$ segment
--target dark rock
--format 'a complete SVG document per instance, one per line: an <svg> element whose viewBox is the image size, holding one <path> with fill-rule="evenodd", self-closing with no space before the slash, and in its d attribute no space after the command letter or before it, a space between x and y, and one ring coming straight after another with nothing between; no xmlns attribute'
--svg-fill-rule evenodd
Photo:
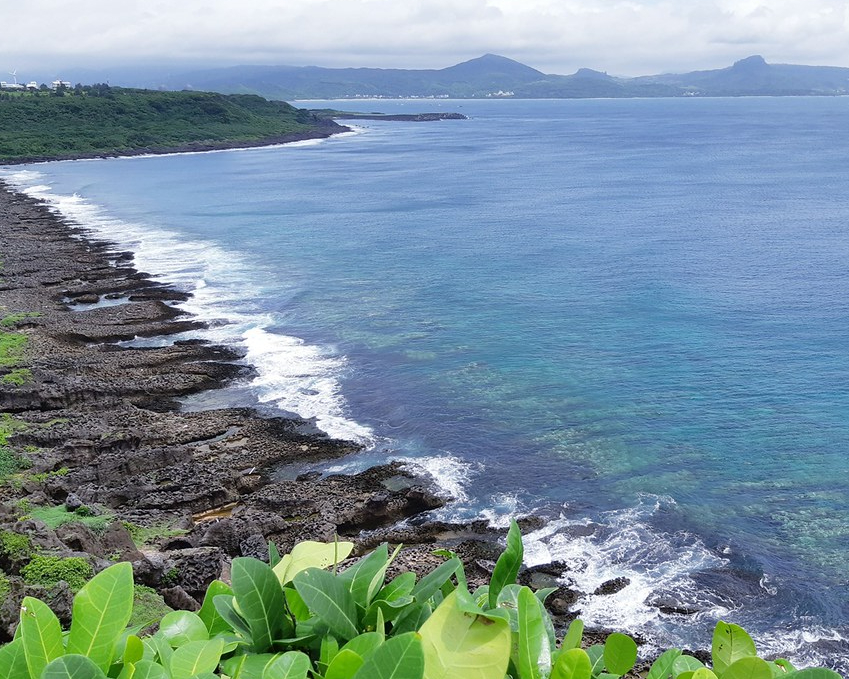
<svg viewBox="0 0 849 679"><path fill-rule="evenodd" d="M546 607L554 614L560 616L565 616L569 614L572 607L580 597L580 593L567 587L559 587L556 591L551 594L546 601Z"/></svg>
<svg viewBox="0 0 849 679"><path fill-rule="evenodd" d="M174 586L161 589L160 593L167 605L177 610L181 610L196 611L200 609L200 605L198 601L187 593L181 586Z"/></svg>
<svg viewBox="0 0 849 679"><path fill-rule="evenodd" d="M209 584L220 576L224 559L224 553L219 547L200 547L173 551L166 554L166 561L164 571L159 582L161 587L181 586L191 597L202 598Z"/></svg>
<svg viewBox="0 0 849 679"><path fill-rule="evenodd" d="M240 542L239 547L242 556L251 557L256 558L263 561L268 562L268 542L261 534L254 534L248 536Z"/></svg>
<svg viewBox="0 0 849 679"><path fill-rule="evenodd" d="M622 590L630 584L630 579L626 577L617 577L602 583L593 593L593 595L610 595L615 594Z"/></svg>
<svg viewBox="0 0 849 679"><path fill-rule="evenodd" d="M655 607L661 612L665 614L686 615L694 615L703 609L693 607L685 604L675 597L670 595L661 595L647 601L647 605Z"/></svg>
<svg viewBox="0 0 849 679"><path fill-rule="evenodd" d="M99 558L104 558L107 554L103 549L102 545L95 534L84 524L75 522L66 524L58 527L55 532L56 536L72 551L88 553Z"/></svg>

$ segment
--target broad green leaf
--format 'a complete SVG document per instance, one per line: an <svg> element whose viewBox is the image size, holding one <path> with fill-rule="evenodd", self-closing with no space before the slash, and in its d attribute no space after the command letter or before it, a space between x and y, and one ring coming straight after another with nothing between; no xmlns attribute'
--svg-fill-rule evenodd
<svg viewBox="0 0 849 679"><path fill-rule="evenodd" d="M325 622L334 634L346 641L358 635L356 604L350 592L340 579L328 572L312 568L298 574L293 581L296 589L311 611Z"/></svg>
<svg viewBox="0 0 849 679"><path fill-rule="evenodd" d="M291 651L284 654L273 663L266 669L262 679L306 679L308 673L311 668L311 663L309 657L303 653L296 651Z"/></svg>
<svg viewBox="0 0 849 679"><path fill-rule="evenodd" d="M712 659L713 669L717 675L722 675L731 664L740 659L746 657L756 656L757 652L754 642L745 630L737 625L719 621L715 628L712 641Z"/></svg>
<svg viewBox="0 0 849 679"><path fill-rule="evenodd" d="M428 604L412 604L404 609L395 621L393 625L393 633L397 635L412 631L417 631L432 614L432 610Z"/></svg>
<svg viewBox="0 0 849 679"><path fill-rule="evenodd" d="M415 586L411 594L418 603L424 603L428 601L457 570L462 564L458 557L454 557L440 565L422 578Z"/></svg>
<svg viewBox="0 0 849 679"><path fill-rule="evenodd" d="M206 641L192 641L176 649L171 657L170 668L172 679L188 679L202 673L213 672L218 666L225 643L220 639Z"/></svg>
<svg viewBox="0 0 849 679"><path fill-rule="evenodd" d="M590 659L586 652L579 648L573 648L565 651L560 654L555 662L550 675L550 679L590 679L592 674L592 668Z"/></svg>
<svg viewBox="0 0 849 679"><path fill-rule="evenodd" d="M652 664L646 679L669 679L673 674L673 666L676 659L681 656L682 652L680 649L672 648L661 654Z"/></svg>
<svg viewBox="0 0 849 679"><path fill-rule="evenodd" d="M769 664L760 658L752 656L739 659L729 666L722 675L723 679L772 679L773 674ZM701 679L703 678L694 675L694 679ZM712 679L706 677L704 679Z"/></svg>
<svg viewBox="0 0 849 679"><path fill-rule="evenodd" d="M368 632L355 637L344 645L340 650L349 650L354 652L364 658L367 656L382 644L384 640L384 636L377 632Z"/></svg>
<svg viewBox="0 0 849 679"><path fill-rule="evenodd" d="M716 675L709 669L704 667L697 669L694 673L693 671L692 679L717 679Z"/></svg>
<svg viewBox="0 0 849 679"><path fill-rule="evenodd" d="M576 619L571 622L561 645L561 648L568 650L575 648L580 648L584 626L582 620Z"/></svg>
<svg viewBox="0 0 849 679"><path fill-rule="evenodd" d="M321 641L318 663L321 667L326 668L331 663L333 659L339 651L338 641L331 635L326 635Z"/></svg>
<svg viewBox="0 0 849 679"><path fill-rule="evenodd" d="M164 667L150 660L141 660L135 664L132 679L169 679L168 675Z"/></svg>
<svg viewBox="0 0 849 679"><path fill-rule="evenodd" d="M65 652L59 620L50 608L44 602L32 597L24 597L21 605L20 618L20 640L23 644L27 667L32 677L39 677L46 666L53 660L62 656Z"/></svg>
<svg viewBox="0 0 849 679"><path fill-rule="evenodd" d="M704 664L696 658L692 656L683 654L674 660L672 670L672 675L677 678L682 674L688 672L694 672L698 669L704 667Z"/></svg>
<svg viewBox="0 0 849 679"><path fill-rule="evenodd" d="M539 601L529 587L522 587L518 597L518 643L517 654L514 661L519 672L519 679L537 679L548 674L551 665L547 634L542 619L544 611Z"/></svg>
<svg viewBox="0 0 849 679"><path fill-rule="evenodd" d="M202 605L197 614L203 622L207 629L210 637L220 632L231 631L232 627L220 615L217 611L214 604L214 597L220 595L232 595L233 592L230 586L219 580L214 580L207 588Z"/></svg>
<svg viewBox="0 0 849 679"><path fill-rule="evenodd" d="M608 636L604 646L604 661L606 669L612 674L623 675L630 671L633 667L637 658L637 646L634 640L630 637L626 635L618 633L613 633Z"/></svg>
<svg viewBox="0 0 849 679"><path fill-rule="evenodd" d="M317 568L322 569L339 563L348 557L354 548L354 544L350 542L340 541L332 543L322 543L311 541L304 541L297 544L290 553L282 557L281 561L274 567L274 572L281 584L285 584L293 580L297 574L310 568Z"/></svg>
<svg viewBox="0 0 849 679"><path fill-rule="evenodd" d="M600 644L596 644L586 649L586 651L591 663L592 674L595 676L599 676L602 672L604 668L604 646Z"/></svg>
<svg viewBox="0 0 849 679"><path fill-rule="evenodd" d="M420 629L425 666L424 679L489 679L493 677L503 677L507 669L511 648L511 631L508 623L501 619L494 620L462 613L456 606L456 593L451 593L425 622Z"/></svg>
<svg viewBox="0 0 849 679"><path fill-rule="evenodd" d="M410 595L416 583L416 573L408 571L398 575L394 578L381 589L376 596L376 600L393 601Z"/></svg>
<svg viewBox="0 0 849 679"><path fill-rule="evenodd" d="M797 671L795 667L787 660L783 658L778 658L774 660L774 664L783 670L783 672L788 673Z"/></svg>
<svg viewBox="0 0 849 679"><path fill-rule="evenodd" d="M273 568L280 562L281 556L278 549L276 545L273 541L269 540L268 545L269 565Z"/></svg>
<svg viewBox="0 0 849 679"><path fill-rule="evenodd" d="M409 606L414 604L414 599L409 596L405 596L392 601L386 601L378 598L373 601L366 611L362 618L362 627L366 629L376 626L378 614L382 614L383 622L392 622Z"/></svg>
<svg viewBox="0 0 849 679"><path fill-rule="evenodd" d="M515 520L511 520L505 551L499 556L491 577L488 595L489 608L496 608L498 597L501 590L506 584L514 584L523 560L523 547L521 533Z"/></svg>
<svg viewBox="0 0 849 679"><path fill-rule="evenodd" d="M425 665L422 642L418 634L411 632L390 638L368 656L360 669L354 674L353 679L422 679Z"/></svg>
<svg viewBox="0 0 849 679"><path fill-rule="evenodd" d="M77 654L69 654L53 660L44 669L39 679L107 679L105 673L90 658Z"/></svg>
<svg viewBox="0 0 849 679"><path fill-rule="evenodd" d="M173 650L168 642L164 638L158 637L152 637L149 640L156 652L156 656L160 664L164 667L170 667L171 659L173 655Z"/></svg>
<svg viewBox="0 0 849 679"><path fill-rule="evenodd" d="M387 544L383 543L376 549L362 559L360 561L350 585L350 590L356 604L362 609L367 608L376 593L383 585L386 569L389 563L388 548Z"/></svg>
<svg viewBox="0 0 849 679"><path fill-rule="evenodd" d="M695 673L695 671L693 670L689 670L681 673L677 675L677 679L692 679Z"/></svg>
<svg viewBox="0 0 849 679"><path fill-rule="evenodd" d="M363 665L364 661L363 657L354 651L349 649L343 649L335 656L325 672L324 679L351 679Z"/></svg>
<svg viewBox="0 0 849 679"><path fill-rule="evenodd" d="M135 635L129 635L126 640L122 660L124 665L134 664L143 659L144 655L144 647L143 643L139 637Z"/></svg>
<svg viewBox="0 0 849 679"><path fill-rule="evenodd" d="M18 638L0 648L0 677L19 677L26 679L29 675L22 640Z"/></svg>
<svg viewBox="0 0 849 679"><path fill-rule="evenodd" d="M264 653L266 654L257 654L239 655L231 657L221 662L221 669L225 675L234 679L262 679L266 669L274 663L283 654Z"/></svg>
<svg viewBox="0 0 849 679"><path fill-rule="evenodd" d="M271 568L266 564L256 559L245 557L238 557L232 560L231 574L232 586L236 603L242 616L249 626L254 650L261 653L271 649L274 640L289 635L292 630L285 613L285 604L281 585Z"/></svg>
<svg viewBox="0 0 849 679"><path fill-rule="evenodd" d="M234 631L241 634L248 640L252 639L249 625L235 609L235 598L231 595L218 595L213 598L213 603L217 613L221 616Z"/></svg>
<svg viewBox="0 0 849 679"><path fill-rule="evenodd" d="M95 576L76 594L73 604L72 621L67 641L66 653L86 656L105 672L109 668L117 642L121 636L131 616L133 603L133 575L131 563L123 562L111 566Z"/></svg>
<svg viewBox="0 0 849 679"><path fill-rule="evenodd" d="M793 679L839 679L841 675L831 670L823 668L809 668L797 671L792 674Z"/></svg>
<svg viewBox="0 0 849 679"><path fill-rule="evenodd" d="M162 618L157 634L167 640L174 649L192 641L208 641L209 633L205 624L197 614L186 611L172 611Z"/></svg>
<svg viewBox="0 0 849 679"><path fill-rule="evenodd" d="M284 596L286 600L287 606L290 612L294 617L296 621L303 621L308 619L312 615L308 607L295 589L288 586L284 588Z"/></svg>

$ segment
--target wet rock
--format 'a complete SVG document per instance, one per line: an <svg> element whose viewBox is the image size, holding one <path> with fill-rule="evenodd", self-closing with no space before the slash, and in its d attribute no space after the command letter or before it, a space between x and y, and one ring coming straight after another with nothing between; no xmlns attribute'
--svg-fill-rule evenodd
<svg viewBox="0 0 849 679"><path fill-rule="evenodd" d="M551 594L546 601L546 607L554 614L560 616L568 616L572 607L580 597L580 593L567 587L559 587L556 591Z"/></svg>
<svg viewBox="0 0 849 679"><path fill-rule="evenodd" d="M602 583L593 593L593 595L602 596L610 595L618 593L630 584L630 579L626 577L617 577Z"/></svg>
<svg viewBox="0 0 849 679"><path fill-rule="evenodd" d="M676 597L669 595L662 595L646 601L647 605L657 608L661 613L672 615L694 615L703 609L688 605L684 603Z"/></svg>

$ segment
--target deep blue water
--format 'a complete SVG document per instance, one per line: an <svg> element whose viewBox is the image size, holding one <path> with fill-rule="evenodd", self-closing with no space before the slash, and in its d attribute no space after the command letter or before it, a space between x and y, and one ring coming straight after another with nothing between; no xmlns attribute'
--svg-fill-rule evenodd
<svg viewBox="0 0 849 679"><path fill-rule="evenodd" d="M14 178L76 219L138 251L138 266L198 292L189 309L219 321L209 336L243 344L260 370L259 380L208 399L266 403L313 418L334 435L358 437L372 445L351 466L399 455L416 459L464 496L450 512L501 519L510 513L536 510L552 518L549 528L528 537L529 561L570 558L578 565L570 575L584 589L623 573L633 581L619 596L580 604L587 620L639 629L659 639L704 644L717 616L747 625L763 646L804 658L849 656L839 639L849 636L849 212L849 98L344 102L347 109L398 111L458 110L471 119L433 123L364 122L359 133L312 144L221 153L47 164L14 169ZM642 603L669 591L704 611L691 620L662 616ZM590 519L596 530L589 537L567 538ZM819 638L814 650L794 647Z"/></svg>

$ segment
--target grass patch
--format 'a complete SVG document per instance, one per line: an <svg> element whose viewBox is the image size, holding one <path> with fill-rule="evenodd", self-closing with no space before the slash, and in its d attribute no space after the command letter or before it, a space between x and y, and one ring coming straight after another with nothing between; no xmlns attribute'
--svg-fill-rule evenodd
<svg viewBox="0 0 849 679"><path fill-rule="evenodd" d="M23 351L27 342L27 337L21 333L0 331L0 367L14 367L18 365L22 358Z"/></svg>
<svg viewBox="0 0 849 679"><path fill-rule="evenodd" d="M188 531L184 529L178 529L172 528L165 524L154 526L141 526L124 520L123 524L128 531L137 547L154 546L159 540L185 535Z"/></svg>
<svg viewBox="0 0 849 679"><path fill-rule="evenodd" d="M161 620L165 615L173 610L154 589L141 585L134 585L134 591L132 615L128 624L129 627L142 626L148 626Z"/></svg>
<svg viewBox="0 0 849 679"><path fill-rule="evenodd" d="M38 312L19 312L6 315L0 321L0 327L8 328L12 328L25 319L38 317L42 314Z"/></svg>
<svg viewBox="0 0 849 679"><path fill-rule="evenodd" d="M11 589L10 582L8 576L4 571L0 571L0 599L5 599L9 593Z"/></svg>
<svg viewBox="0 0 849 679"><path fill-rule="evenodd" d="M4 481L10 476L28 467L30 463L28 458L15 450L9 445L9 438L16 432L25 429L26 425L7 413L3 413L0 417L0 481Z"/></svg>
<svg viewBox="0 0 849 679"><path fill-rule="evenodd" d="M48 527L54 530L63 525L73 523L81 523L94 532L103 532L114 519L113 515L109 512L96 516L91 514L91 509L84 506L70 513L63 505L52 507L37 507L30 510L29 516L44 522Z"/></svg>
<svg viewBox="0 0 849 679"><path fill-rule="evenodd" d="M0 382L13 386L21 387L32 379L32 374L29 368L17 368L0 378Z"/></svg>
<svg viewBox="0 0 849 679"><path fill-rule="evenodd" d="M26 583L51 587L62 581L66 581L73 591L79 590L93 575L91 566L83 557L70 557L66 558L54 556L35 555L27 565L22 568L21 573Z"/></svg>

